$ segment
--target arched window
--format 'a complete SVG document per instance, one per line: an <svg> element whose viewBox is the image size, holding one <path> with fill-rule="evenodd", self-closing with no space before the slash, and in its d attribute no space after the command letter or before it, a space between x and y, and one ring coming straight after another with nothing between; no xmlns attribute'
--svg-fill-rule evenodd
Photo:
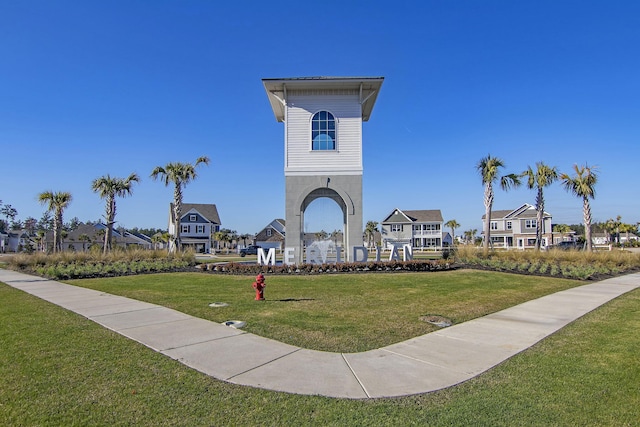
<svg viewBox="0 0 640 427"><path fill-rule="evenodd" d="M312 117L312 150L336 150L336 124L334 116L330 112L324 111L319 111Z"/></svg>

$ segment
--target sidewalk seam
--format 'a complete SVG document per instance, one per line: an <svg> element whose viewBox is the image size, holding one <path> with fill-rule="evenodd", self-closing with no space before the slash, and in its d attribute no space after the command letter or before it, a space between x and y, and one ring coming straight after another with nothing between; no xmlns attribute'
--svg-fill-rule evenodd
<svg viewBox="0 0 640 427"><path fill-rule="evenodd" d="M267 365L275 361L279 360L283 358L291 355L301 350L301 348L296 348L296 349L290 352L283 355L270 360L266 362L249 369L239 373L235 374L230 377L226 378L225 381L229 381L236 377L255 370L259 368Z"/></svg>
<svg viewBox="0 0 640 427"><path fill-rule="evenodd" d="M349 369L360 386L367 397L367 398L371 398L370 394L352 367L349 363L344 353L341 353L341 356Z"/></svg>

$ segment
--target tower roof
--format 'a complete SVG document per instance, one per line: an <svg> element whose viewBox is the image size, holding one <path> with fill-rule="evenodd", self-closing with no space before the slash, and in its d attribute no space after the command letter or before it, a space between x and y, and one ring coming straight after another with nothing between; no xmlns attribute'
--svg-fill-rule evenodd
<svg viewBox="0 0 640 427"><path fill-rule="evenodd" d="M327 89L336 90L345 89L358 90L360 95L360 100L362 112L362 121L368 121L379 91L385 77L335 77L319 76L317 77L270 78L262 79L268 97L275 116L277 121L281 122L284 121L284 108L286 100L286 91L290 89L293 90L312 90Z"/></svg>

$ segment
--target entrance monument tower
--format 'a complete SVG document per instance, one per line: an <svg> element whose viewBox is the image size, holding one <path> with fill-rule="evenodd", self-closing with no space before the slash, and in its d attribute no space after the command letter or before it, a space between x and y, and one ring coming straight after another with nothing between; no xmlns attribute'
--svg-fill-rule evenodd
<svg viewBox="0 0 640 427"><path fill-rule="evenodd" d="M285 123L284 142L284 164L286 204L285 218L286 222L285 248L293 248L293 264L303 263L304 211L317 198L326 197L335 201L342 210L345 255L347 261L354 261L354 248L363 245L362 181L363 168L362 155L362 121L368 121L383 81L383 77L304 77L298 78L262 79L264 86L277 121Z"/></svg>

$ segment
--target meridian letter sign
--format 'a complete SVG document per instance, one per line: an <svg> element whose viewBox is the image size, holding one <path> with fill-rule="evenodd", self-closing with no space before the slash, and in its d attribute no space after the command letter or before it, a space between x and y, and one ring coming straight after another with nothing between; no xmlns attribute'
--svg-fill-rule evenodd
<svg viewBox="0 0 640 427"><path fill-rule="evenodd" d="M306 249L307 262L326 261L329 253L335 253L335 262L341 262L340 250L344 246L346 260L351 262L366 261L367 251L363 244L362 185L362 121L368 121L384 77L304 77L298 78L263 79L263 84L277 121L285 124L284 142L285 204L286 225L284 259L284 264L299 264L303 262L304 212L311 202L322 197L333 199L343 211L343 245L335 244L332 249L327 241L308 242ZM263 254L262 261L272 258Z"/></svg>

